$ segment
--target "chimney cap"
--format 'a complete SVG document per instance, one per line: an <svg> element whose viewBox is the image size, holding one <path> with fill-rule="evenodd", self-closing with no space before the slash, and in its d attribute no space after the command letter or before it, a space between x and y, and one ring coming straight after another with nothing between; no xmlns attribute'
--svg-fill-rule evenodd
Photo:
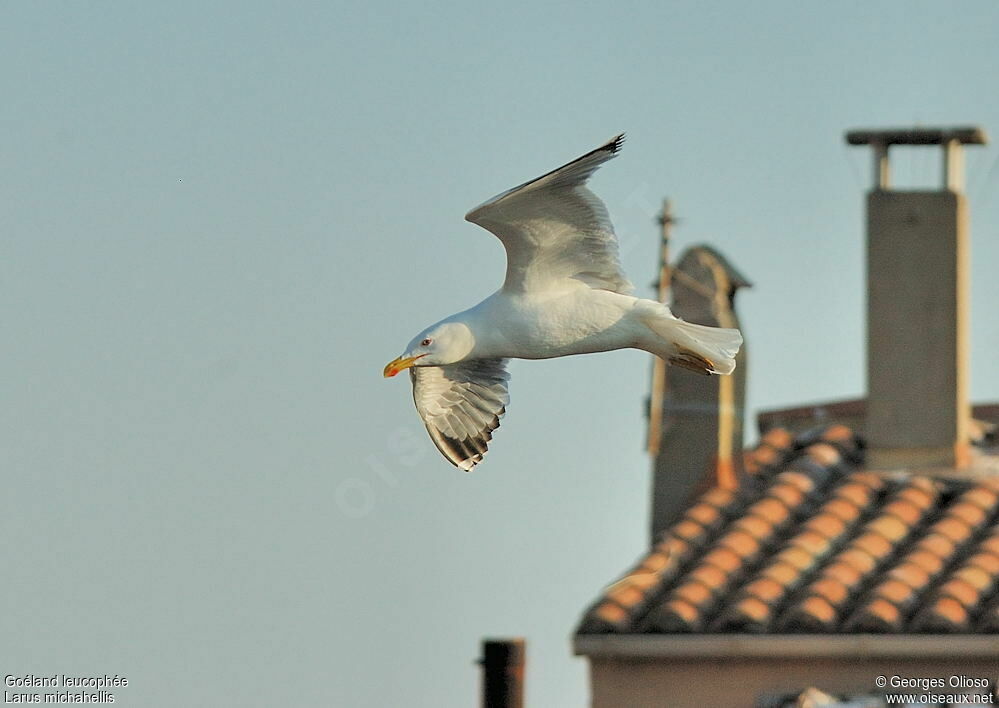
<svg viewBox="0 0 999 708"><path fill-rule="evenodd" d="M942 145L955 141L964 144L972 144L983 145L988 143L988 136L980 126L961 126L945 128L939 127L934 128L926 127L890 129L857 129L846 132L846 142L851 145Z"/></svg>

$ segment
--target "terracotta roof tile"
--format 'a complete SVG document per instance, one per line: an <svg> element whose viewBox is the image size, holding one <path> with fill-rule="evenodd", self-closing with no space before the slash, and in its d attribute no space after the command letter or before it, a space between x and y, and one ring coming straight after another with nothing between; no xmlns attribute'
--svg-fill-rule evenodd
<svg viewBox="0 0 999 708"><path fill-rule="evenodd" d="M699 631L703 626L703 621L701 613L697 607L681 599L671 599L651 612L646 621L647 628L653 631L668 633L676 632L681 633Z"/></svg>
<svg viewBox="0 0 999 708"><path fill-rule="evenodd" d="M844 563L837 563L826 567L823 571L824 577L835 578L852 589L859 587L863 573L854 567Z"/></svg>
<svg viewBox="0 0 999 708"><path fill-rule="evenodd" d="M957 601L963 606L967 607L979 600L980 594L973 586L966 582L959 579L952 578L941 585L937 590L937 594L942 597L948 597Z"/></svg>
<svg viewBox="0 0 999 708"><path fill-rule="evenodd" d="M776 468L784 458L781 454L769 447L762 447L746 454L744 458L744 464L749 474L756 475L762 474L768 468Z"/></svg>
<svg viewBox="0 0 999 708"><path fill-rule="evenodd" d="M831 538L816 531L806 529L801 533L794 537L791 543L793 547L801 549L813 557L826 555L831 547Z"/></svg>
<svg viewBox="0 0 999 708"><path fill-rule="evenodd" d="M759 540L770 537L773 531L773 524L767 519L757 516L744 516L735 520L732 525L732 529L743 531Z"/></svg>
<svg viewBox="0 0 999 708"><path fill-rule="evenodd" d="M846 565L856 570L862 575L866 575L872 573L878 565L878 559L865 550L855 547L850 547L841 553L836 559L834 564L841 564Z"/></svg>
<svg viewBox="0 0 999 708"><path fill-rule="evenodd" d="M944 561L941 557L928 551L917 549L907 556L907 560L925 571L932 577L937 575L943 569Z"/></svg>
<svg viewBox="0 0 999 708"><path fill-rule="evenodd" d="M850 589L839 580L829 577L822 577L810 586L809 591L824 598L834 607L842 606L846 602L850 595Z"/></svg>
<svg viewBox="0 0 999 708"><path fill-rule="evenodd" d="M964 522L970 527L975 530L979 529L986 523L988 515L986 511L979 506L973 503L963 501L954 505L947 509L946 514L956 518Z"/></svg>
<svg viewBox="0 0 999 708"><path fill-rule="evenodd" d="M968 629L968 613L964 606L957 600L951 597L941 596L927 605L917 616L913 623L915 631L943 633L961 632Z"/></svg>
<svg viewBox="0 0 999 708"><path fill-rule="evenodd" d="M660 572L669 564L669 555L666 553L655 551L647 556L639 565L640 568L651 573Z"/></svg>
<svg viewBox="0 0 999 708"><path fill-rule="evenodd" d="M783 502L789 509L798 506L805 498L806 493L801 489L801 485L785 482L786 483L776 484L769 491L770 496Z"/></svg>
<svg viewBox="0 0 999 708"><path fill-rule="evenodd" d="M773 580L782 585L788 586L795 582L800 576L799 570L790 564L782 562L778 562L768 566L761 572L761 576Z"/></svg>
<svg viewBox="0 0 999 708"><path fill-rule="evenodd" d="M999 555L999 526L990 536L987 536L980 544L978 549L989 552L995 555Z"/></svg>
<svg viewBox="0 0 999 708"><path fill-rule="evenodd" d="M643 594L639 588L632 585L620 586L608 592L606 597L625 609L636 606L642 600Z"/></svg>
<svg viewBox="0 0 999 708"><path fill-rule="evenodd" d="M834 446L828 443L816 443L808 447L805 452L806 456L818 464L823 467L831 467L839 463L842 457L838 449Z"/></svg>
<svg viewBox="0 0 999 708"><path fill-rule="evenodd" d="M745 595L752 596L766 603L770 603L782 597L786 592L786 585L778 582L771 578L765 577L760 577L744 585L743 592Z"/></svg>
<svg viewBox="0 0 999 708"><path fill-rule="evenodd" d="M670 562L679 563L689 559L696 552L700 549L700 545L696 546L680 538L670 537L658 543L654 550L663 554Z"/></svg>
<svg viewBox="0 0 999 708"><path fill-rule="evenodd" d="M856 439L852 430L844 425L837 424L829 427L824 430L822 434L822 439L843 447L856 448Z"/></svg>
<svg viewBox="0 0 999 708"><path fill-rule="evenodd" d="M885 600L901 608L911 605L916 596L916 588L908 584L897 578L888 578L875 587L871 594L875 597Z"/></svg>
<svg viewBox="0 0 999 708"><path fill-rule="evenodd" d="M929 552L941 558L949 558L958 546L946 536L934 532L932 527L928 534L916 542L915 549L924 550Z"/></svg>
<svg viewBox="0 0 999 708"><path fill-rule="evenodd" d="M901 618L898 608L893 604L883 599L878 598L871 602L866 609L870 616L876 618L888 626L895 628L899 626Z"/></svg>
<svg viewBox="0 0 999 708"><path fill-rule="evenodd" d="M709 587L719 589L725 585L727 576L724 572L716 566L712 565L701 565L689 573L689 578L697 581Z"/></svg>
<svg viewBox="0 0 999 708"><path fill-rule="evenodd" d="M879 561L885 558L893 551L893 543L876 531L870 530L855 539L852 544L854 548L860 549L868 553L875 561Z"/></svg>
<svg viewBox="0 0 999 708"><path fill-rule="evenodd" d="M870 633L895 632L901 628L902 616L897 606L890 602L881 598L876 598L859 609L848 621L846 626L855 631Z"/></svg>
<svg viewBox="0 0 999 708"><path fill-rule="evenodd" d="M789 565L800 571L805 570L814 565L815 556L804 549L794 546L789 546L783 550L776 556L776 560Z"/></svg>
<svg viewBox="0 0 999 708"><path fill-rule="evenodd" d="M738 611L742 614L758 622L762 621L769 616L770 610L769 605L755 597L747 597L740 601L737 606Z"/></svg>
<svg viewBox="0 0 999 708"><path fill-rule="evenodd" d="M691 605L700 608L707 605L713 598L715 594L712 589L699 582L690 582L681 586L672 592L672 597L678 598L685 601Z"/></svg>
<svg viewBox="0 0 999 708"><path fill-rule="evenodd" d="M629 571L607 589L585 616L578 632L694 632L914 632L918 633L999 632L999 478L973 480L905 474L882 475L861 469L863 446L851 429L839 425L793 437L785 430L773 429L745 457L750 476L739 490L715 487L702 494Z"/></svg>
<svg viewBox="0 0 999 708"><path fill-rule="evenodd" d="M911 526L917 523L922 516L923 510L919 507L908 500L900 499L896 499L885 506L882 510L883 514L898 517L906 526Z"/></svg>
<svg viewBox="0 0 999 708"><path fill-rule="evenodd" d="M910 528L895 516L891 515L885 515L879 517L871 522L868 527L870 531L879 535L883 538L890 544L896 543L908 535Z"/></svg>
<svg viewBox="0 0 999 708"><path fill-rule="evenodd" d="M789 511L787 506L779 500L771 497L768 497L754 504L747 510L746 514L752 516L756 516L768 522L773 526L775 526L785 523L789 518Z"/></svg>
<svg viewBox="0 0 999 708"><path fill-rule="evenodd" d="M767 432L761 440L761 445L766 445L774 449L781 450L787 450L792 447L794 440L792 434L784 428L774 428Z"/></svg>
<svg viewBox="0 0 999 708"><path fill-rule="evenodd" d="M727 508L736 500L737 492L731 489L720 487L715 487L706 491L700 496L699 500L703 502L719 508Z"/></svg>
<svg viewBox="0 0 999 708"><path fill-rule="evenodd" d="M827 599L817 595L807 597L784 614L782 625L785 630L795 632L828 632L834 629L839 617L839 613Z"/></svg>
<svg viewBox="0 0 999 708"><path fill-rule="evenodd" d="M935 486L933 482L923 478L913 478L906 487L898 492L897 498L908 501L922 511L926 511L932 507L936 501Z"/></svg>
<svg viewBox="0 0 999 708"><path fill-rule="evenodd" d="M759 552L762 544L760 539L743 530L736 529L725 534L725 536L718 541L718 545L728 549L744 559L750 558Z"/></svg>
<svg viewBox="0 0 999 708"><path fill-rule="evenodd" d="M778 484L787 485L796 488L804 494L809 494L815 490L818 482L824 481L824 468L814 461L806 457L801 457L792 462L790 471L781 473L776 480Z"/></svg>
<svg viewBox="0 0 999 708"><path fill-rule="evenodd" d="M761 440L758 446L745 454L744 461L748 473L752 475L763 475L777 468L785 462L786 458L791 451L793 439L789 432L779 428L775 428L767 433Z"/></svg>
<svg viewBox="0 0 999 708"><path fill-rule="evenodd" d="M612 602L603 602L591 613L595 618L608 624L619 625L628 619L628 615L624 609Z"/></svg>
<svg viewBox="0 0 999 708"><path fill-rule="evenodd" d="M845 499L833 498L827 505L827 509L829 513L834 515L846 523L851 523L857 520L861 514L859 507L854 503Z"/></svg>
<svg viewBox="0 0 999 708"><path fill-rule="evenodd" d="M701 545L707 542L710 532L702 525L697 522L690 519L683 519L673 527L671 532L673 536L693 544Z"/></svg>
<svg viewBox="0 0 999 708"><path fill-rule="evenodd" d="M934 524L930 531L931 533L941 535L956 544L960 544L968 541L974 530L963 520L952 516L948 516Z"/></svg>
<svg viewBox="0 0 999 708"><path fill-rule="evenodd" d="M867 506L870 502L875 492L872 487L858 480L852 480L838 487L833 493L833 497L843 499L859 507Z"/></svg>
<svg viewBox="0 0 999 708"><path fill-rule="evenodd" d="M719 528L724 521L724 516L718 507L704 502L700 502L689 508L685 514L685 518L700 524L704 528L713 530Z"/></svg>
<svg viewBox="0 0 999 708"><path fill-rule="evenodd" d="M829 513L823 513L813 517L805 522L802 527L805 531L817 534L827 539L834 539L840 537L847 527L847 525L841 518Z"/></svg>
<svg viewBox="0 0 999 708"><path fill-rule="evenodd" d="M931 575L926 570L914 563L909 561L904 561L887 572L888 577L897 579L911 587L916 588L923 588L931 581Z"/></svg>
<svg viewBox="0 0 999 708"><path fill-rule="evenodd" d="M747 632L760 633L766 630L772 614L772 605L753 596L746 596L730 607L725 610L711 628L714 632Z"/></svg>
<svg viewBox="0 0 999 708"><path fill-rule="evenodd" d="M708 565L715 566L728 576L729 575L742 567L742 558L736 553L730 549L718 544L703 557L703 563Z"/></svg>
<svg viewBox="0 0 999 708"><path fill-rule="evenodd" d="M994 578L999 578L999 556L990 552L984 551L980 551L968 559L967 563L972 566L980 569Z"/></svg>
<svg viewBox="0 0 999 708"><path fill-rule="evenodd" d="M993 513L999 505L999 492L991 489L985 485L979 485L967 491L962 497L966 501L976 505L980 508L989 513Z"/></svg>

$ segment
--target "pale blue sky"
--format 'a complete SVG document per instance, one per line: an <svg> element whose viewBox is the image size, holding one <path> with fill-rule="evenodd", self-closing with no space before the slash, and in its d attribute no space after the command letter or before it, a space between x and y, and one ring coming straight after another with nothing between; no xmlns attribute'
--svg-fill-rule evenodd
<svg viewBox="0 0 999 708"><path fill-rule="evenodd" d="M474 706L479 640L486 635L525 635L529 643L528 705L562 708L586 703L585 663L570 656L569 637L586 603L644 549L649 485L642 404L648 386L649 356L633 352L512 365L512 404L487 461L469 476L452 468L434 450L414 412L406 377L384 381L380 371L422 327L491 293L503 275L502 249L494 238L461 219L467 208L627 131L625 151L592 181L618 225L625 269L643 287L656 275L657 237L652 213L667 194L681 217L676 246L710 241L757 284L738 303L750 349L750 410L863 393L862 196L869 182L868 153L842 144L849 127L978 122L999 138L999 4L907 2L802 2L439 3L5 3L0 13L0 194L0 303L5 341L0 350L0 450L3 480L0 672L127 675L120 706ZM967 151L973 234L973 395L998 401L999 150L992 146ZM939 181L936 150L899 151L894 163L899 182L932 187Z"/></svg>

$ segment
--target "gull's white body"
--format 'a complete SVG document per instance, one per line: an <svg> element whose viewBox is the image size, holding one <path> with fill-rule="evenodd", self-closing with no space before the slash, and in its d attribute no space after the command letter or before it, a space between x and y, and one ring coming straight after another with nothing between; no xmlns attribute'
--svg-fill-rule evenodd
<svg viewBox="0 0 999 708"><path fill-rule="evenodd" d="M430 329L444 323L466 326L473 340L473 347L462 359L500 358L543 359L629 348L636 348L667 357L675 355L677 351L666 351L662 338L649 329L642 317L664 316L668 311L660 303L610 291L593 289L580 283L573 283L564 290L539 294L508 294L500 290L474 307L445 319Z"/></svg>
<svg viewBox="0 0 999 708"><path fill-rule="evenodd" d="M543 359L629 348L646 350L668 361L704 374L731 374L742 338L737 330L706 327L678 320L664 304L630 295L631 286L619 267L614 231L603 204L584 184L597 167L617 154L624 136L620 137L543 176L501 194L469 212L466 219L489 230L501 240L507 252L507 271L503 287L474 307L440 321L415 337L404 354L385 368L386 377L410 367L416 406L435 444L449 461L467 471L481 461L508 402L506 359Z"/></svg>

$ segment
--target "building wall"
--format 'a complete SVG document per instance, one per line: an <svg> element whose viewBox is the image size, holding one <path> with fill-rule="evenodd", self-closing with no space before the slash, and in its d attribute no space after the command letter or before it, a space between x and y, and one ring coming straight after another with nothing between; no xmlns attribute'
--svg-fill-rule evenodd
<svg viewBox="0 0 999 708"><path fill-rule="evenodd" d="M949 679L951 675L996 680L999 669L999 657L979 658L962 657L951 659L832 658L826 659L751 658L745 659L727 657L716 659L626 659L590 658L592 707L600 708L753 708L760 697L797 693L812 686L831 694L878 694L875 681L879 675ZM973 689L932 689L936 693L972 693ZM901 693L922 693L922 689L891 689Z"/></svg>

